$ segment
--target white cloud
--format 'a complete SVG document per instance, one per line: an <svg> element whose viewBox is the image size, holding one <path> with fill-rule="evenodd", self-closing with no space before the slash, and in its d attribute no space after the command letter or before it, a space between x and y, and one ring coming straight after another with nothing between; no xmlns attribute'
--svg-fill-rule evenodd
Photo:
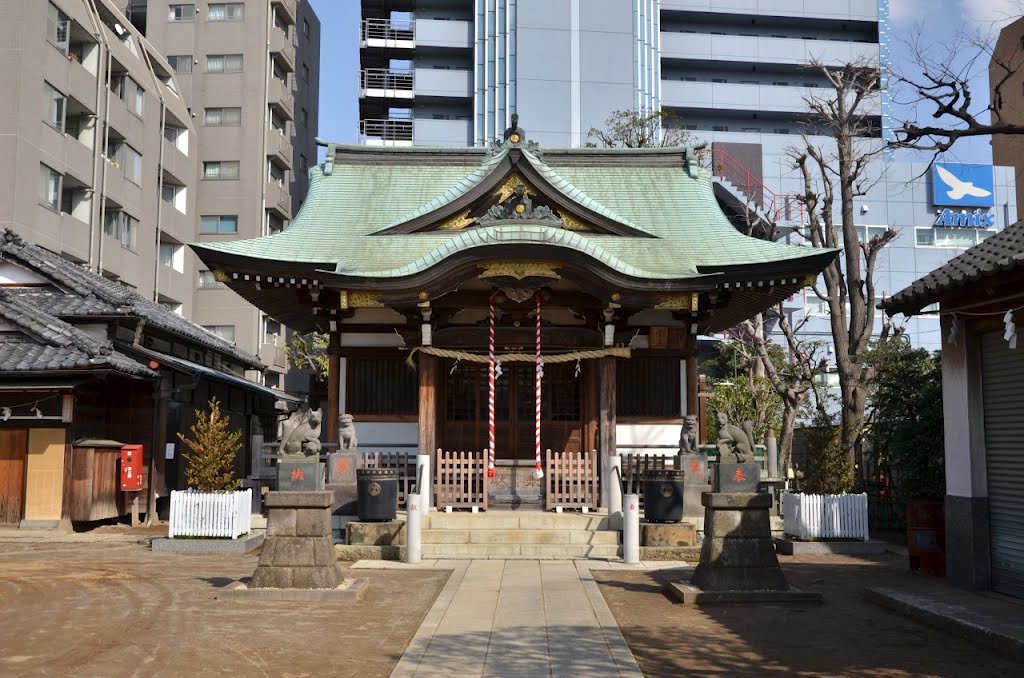
<svg viewBox="0 0 1024 678"><path fill-rule="evenodd" d="M895 25L904 24L922 20L926 17L927 11L927 0L890 0L890 19Z"/></svg>
<svg viewBox="0 0 1024 678"><path fill-rule="evenodd" d="M1024 4L1019 0L960 0L960 4L967 19L981 25L982 28L999 28L1021 17L1024 13Z"/></svg>

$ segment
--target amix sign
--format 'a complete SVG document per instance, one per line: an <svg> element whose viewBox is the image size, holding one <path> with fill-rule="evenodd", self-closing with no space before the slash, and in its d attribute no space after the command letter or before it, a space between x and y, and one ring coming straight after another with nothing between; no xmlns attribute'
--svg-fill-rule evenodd
<svg viewBox="0 0 1024 678"><path fill-rule="evenodd" d="M992 166L954 163L934 163L932 179L933 187L933 205L942 206L988 208L994 206L994 176ZM995 228L995 215L977 208L971 212L947 207L941 210L934 223L938 227L985 228Z"/></svg>

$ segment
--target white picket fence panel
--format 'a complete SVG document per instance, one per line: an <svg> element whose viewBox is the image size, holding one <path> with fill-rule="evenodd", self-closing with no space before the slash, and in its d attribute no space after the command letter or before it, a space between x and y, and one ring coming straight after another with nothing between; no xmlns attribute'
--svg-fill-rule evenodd
<svg viewBox="0 0 1024 678"><path fill-rule="evenodd" d="M783 498L784 530L786 534L802 539L843 538L867 541L869 537L868 524L868 501L866 493L833 495L796 494L785 492Z"/></svg>
<svg viewBox="0 0 1024 678"><path fill-rule="evenodd" d="M222 537L234 539L251 531L252 488L239 491L224 493L211 493L191 491L171 491L168 537Z"/></svg>

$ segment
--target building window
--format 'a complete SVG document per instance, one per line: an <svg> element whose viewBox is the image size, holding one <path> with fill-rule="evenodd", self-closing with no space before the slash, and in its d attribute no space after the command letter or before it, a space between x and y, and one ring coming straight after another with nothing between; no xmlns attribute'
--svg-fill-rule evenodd
<svg viewBox="0 0 1024 678"><path fill-rule="evenodd" d="M806 317L826 317L830 315L830 308L827 301L820 299L812 292L809 293L805 302L804 313Z"/></svg>
<svg viewBox="0 0 1024 678"><path fill-rule="evenodd" d="M184 252L183 245L173 242L161 241L159 248L159 260L162 265L182 273L183 269Z"/></svg>
<svg viewBox="0 0 1024 678"><path fill-rule="evenodd" d="M192 73L193 59L192 55L175 55L167 57L169 63L174 72L180 74L188 74Z"/></svg>
<svg viewBox="0 0 1024 678"><path fill-rule="evenodd" d="M278 344L283 334L281 323L269 317L264 317L263 324L263 337L262 342L265 343Z"/></svg>
<svg viewBox="0 0 1024 678"><path fill-rule="evenodd" d="M231 325L203 325L202 327L206 330L226 341L233 343L235 339L235 327Z"/></svg>
<svg viewBox="0 0 1024 678"><path fill-rule="evenodd" d="M635 357L627 361L617 361L616 392L618 415L626 417L674 418L682 414L680 362L678 358L663 358Z"/></svg>
<svg viewBox="0 0 1024 678"><path fill-rule="evenodd" d="M208 5L207 17L209 21L242 21L244 18L244 3L240 2L232 2L230 3L212 3Z"/></svg>
<svg viewBox="0 0 1024 678"><path fill-rule="evenodd" d="M64 54L67 55L69 50L69 43L70 21L67 15L50 2L48 9L47 28L47 40Z"/></svg>
<svg viewBox="0 0 1024 678"><path fill-rule="evenodd" d="M141 117L143 113L143 106L145 90L134 81L129 75L123 74L114 74L111 79L111 89L128 107L135 114Z"/></svg>
<svg viewBox="0 0 1024 678"><path fill-rule="evenodd" d="M997 230L991 229L959 228L938 227L915 228L916 246L921 247L954 248L961 249L969 248L995 234Z"/></svg>
<svg viewBox="0 0 1024 678"><path fill-rule="evenodd" d="M309 38L310 36L310 25L307 19L304 18L302 24L302 30L304 37ZM1021 40L1024 41L1024 39Z"/></svg>
<svg viewBox="0 0 1024 678"><path fill-rule="evenodd" d="M221 283L217 281L214 272L210 270L199 270L198 287L201 289L207 289L224 287Z"/></svg>
<svg viewBox="0 0 1024 678"><path fill-rule="evenodd" d="M300 112L300 122L303 127L308 127L308 119L309 117L307 109L301 107Z"/></svg>
<svg viewBox="0 0 1024 678"><path fill-rule="evenodd" d="M387 416L407 416L416 415L418 408L418 385L416 372L410 369L402 357L350 357L346 360L347 366L347 399L349 413L356 415ZM388 388L381 388L381 384L387 384Z"/></svg>
<svg viewBox="0 0 1024 678"><path fill-rule="evenodd" d="M284 222L281 218L270 212L267 212L267 226L269 234L274 234L282 232L285 226Z"/></svg>
<svg viewBox="0 0 1024 678"><path fill-rule="evenodd" d="M138 224L138 221L121 210L111 210L106 213L106 217L104 223L104 233L109 236L119 241L122 247L135 250Z"/></svg>
<svg viewBox="0 0 1024 678"><path fill-rule="evenodd" d="M310 74L310 70L308 66L303 62L301 73L303 82L309 83Z"/></svg>
<svg viewBox="0 0 1024 678"><path fill-rule="evenodd" d="M43 120L59 131L64 131L66 102L66 97L47 82L44 81L43 93Z"/></svg>
<svg viewBox="0 0 1024 678"><path fill-rule="evenodd" d="M230 233L237 233L238 229L238 219L237 215L210 215L206 216L202 216L201 221L200 233L205 234Z"/></svg>
<svg viewBox="0 0 1024 678"><path fill-rule="evenodd" d="M243 69L243 54L228 54L226 55L207 55L207 71L211 73L240 73Z"/></svg>
<svg viewBox="0 0 1024 678"><path fill-rule="evenodd" d="M61 185L62 175L45 164L40 164L40 172L39 179L38 196L40 203L57 212L60 207Z"/></svg>
<svg viewBox="0 0 1024 678"><path fill-rule="evenodd" d="M204 124L210 126L235 126L240 125L241 107L227 107L225 108L209 108L205 109L204 118Z"/></svg>
<svg viewBox="0 0 1024 678"><path fill-rule="evenodd" d="M195 13L195 8L194 4L171 4L169 7L169 16L168 20L171 22L182 22L193 21Z"/></svg>
<svg viewBox="0 0 1024 678"><path fill-rule="evenodd" d="M237 180L239 177L239 161L211 161L203 163L203 180Z"/></svg>
<svg viewBox="0 0 1024 678"><path fill-rule="evenodd" d="M124 144L123 161L122 167L125 177L137 185L141 185L142 161L142 155L130 145Z"/></svg>

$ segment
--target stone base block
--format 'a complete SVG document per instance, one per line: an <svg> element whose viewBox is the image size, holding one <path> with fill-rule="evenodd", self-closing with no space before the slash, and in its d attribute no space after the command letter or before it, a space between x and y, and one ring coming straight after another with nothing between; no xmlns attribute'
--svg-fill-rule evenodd
<svg viewBox="0 0 1024 678"><path fill-rule="evenodd" d="M336 559L343 562L355 562L361 560L379 560L404 561L406 556L405 546L382 546L338 544L334 546Z"/></svg>
<svg viewBox="0 0 1024 678"><path fill-rule="evenodd" d="M350 522L346 524L345 544L350 545L371 545L375 546L396 545L405 545L405 522L396 520L384 522Z"/></svg>
<svg viewBox="0 0 1024 678"><path fill-rule="evenodd" d="M701 502L701 498L702 494L711 492L712 488L710 484L684 484L683 501L683 510L684 520L698 518L703 519L704 508Z"/></svg>
<svg viewBox="0 0 1024 678"><path fill-rule="evenodd" d="M879 555L885 553L888 547L886 543L878 541L832 542L806 542L787 539L775 539L774 541L777 552L783 555L830 554L851 555Z"/></svg>
<svg viewBox="0 0 1024 678"><path fill-rule="evenodd" d="M251 534L235 539L156 538L151 544L153 551L184 553L247 553L261 546L264 542L265 534Z"/></svg>
<svg viewBox="0 0 1024 678"><path fill-rule="evenodd" d="M668 593L684 604L708 605L725 604L796 604L800 605L819 604L823 601L820 593L802 590L791 587L785 590L769 591L705 591L693 585L687 581L666 581L665 588Z"/></svg>
<svg viewBox="0 0 1024 678"><path fill-rule="evenodd" d="M250 588L240 581L230 584L219 592L215 598L222 599L238 599L284 601L293 601L354 602L360 600L364 595L368 581L363 578L346 578L337 586L332 588L310 589Z"/></svg>
<svg viewBox="0 0 1024 678"><path fill-rule="evenodd" d="M647 546L640 546L640 561L676 561L697 562L700 556L701 548L697 546L661 546L657 547Z"/></svg>
<svg viewBox="0 0 1024 678"><path fill-rule="evenodd" d="M336 589L343 581L337 565L333 545L330 508L334 494L325 491L309 492L284 492L268 492L267 503L269 513L267 534L257 567L248 586L251 589Z"/></svg>
<svg viewBox="0 0 1024 678"><path fill-rule="evenodd" d="M691 546L696 544L696 526L689 523L676 523L672 524L660 523L641 523L640 528L640 546L657 547L668 547Z"/></svg>
<svg viewBox="0 0 1024 678"><path fill-rule="evenodd" d="M720 462L715 464L713 484L715 492L724 493L757 493L760 477L760 467L755 463L750 462L737 464Z"/></svg>
<svg viewBox="0 0 1024 678"><path fill-rule="evenodd" d="M277 490L282 491L320 491L324 489L325 483L325 472L324 465L318 461L283 461L278 462Z"/></svg>

